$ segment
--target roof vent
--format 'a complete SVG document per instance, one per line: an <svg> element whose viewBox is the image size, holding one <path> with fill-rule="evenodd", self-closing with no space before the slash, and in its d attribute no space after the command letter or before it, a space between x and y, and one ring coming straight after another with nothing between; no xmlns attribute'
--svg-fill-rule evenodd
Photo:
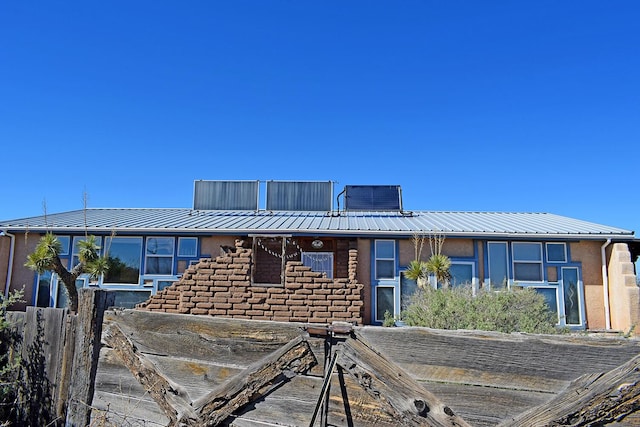
<svg viewBox="0 0 640 427"><path fill-rule="evenodd" d="M333 183L329 181L266 181L266 210L312 211L330 211L332 208L332 191Z"/></svg>
<svg viewBox="0 0 640 427"><path fill-rule="evenodd" d="M198 210L258 210L259 181L212 181L198 180L194 182L194 198L193 209Z"/></svg>
<svg viewBox="0 0 640 427"><path fill-rule="evenodd" d="M402 211L402 205L401 188L397 185L349 185L345 187L345 193L344 197L346 210L359 211Z"/></svg>

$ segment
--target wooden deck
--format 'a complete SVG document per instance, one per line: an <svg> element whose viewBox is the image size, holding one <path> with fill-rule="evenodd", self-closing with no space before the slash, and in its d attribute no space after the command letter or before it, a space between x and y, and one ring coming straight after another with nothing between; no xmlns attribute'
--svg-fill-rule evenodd
<svg viewBox="0 0 640 427"><path fill-rule="evenodd" d="M602 408L604 394L608 396L606 404L619 403L616 409L606 410L615 417L603 424L622 426L640 425L637 409L640 392L636 386L634 358L640 354L640 341L615 335L569 335L549 336L493 333L476 331L447 331L418 328L347 327L235 320L198 316L124 310L107 312L93 404L93 419L106 418L122 426L231 425L240 427L289 426L310 426L315 415L314 426L384 426L411 425L453 426L542 425L567 413L575 413L573 394L593 397L580 402L581 408ZM336 363L330 376L325 373L334 354ZM319 399L325 389L328 400Z"/></svg>

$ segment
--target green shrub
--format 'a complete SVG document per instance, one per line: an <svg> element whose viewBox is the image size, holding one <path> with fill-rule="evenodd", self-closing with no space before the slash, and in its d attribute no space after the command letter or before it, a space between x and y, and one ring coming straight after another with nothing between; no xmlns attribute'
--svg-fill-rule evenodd
<svg viewBox="0 0 640 427"><path fill-rule="evenodd" d="M418 291L414 296L411 303L402 314L403 321L410 326L421 326L440 329L475 329L504 332L551 333L559 332L556 327L557 317L549 308L543 296L532 289L523 288L499 292L480 291L475 297L469 287L460 288L444 289L435 290L430 288Z"/></svg>
<svg viewBox="0 0 640 427"><path fill-rule="evenodd" d="M396 320L390 312L389 310L386 310L384 314L384 318L382 326L387 327L394 327L395 325Z"/></svg>
<svg viewBox="0 0 640 427"><path fill-rule="evenodd" d="M16 333L7 319L7 310L13 304L21 300L22 296L22 291L17 291L10 294L8 298L0 295L0 425L4 425L17 419L17 401L21 384L20 375L20 361L19 354L20 336Z"/></svg>

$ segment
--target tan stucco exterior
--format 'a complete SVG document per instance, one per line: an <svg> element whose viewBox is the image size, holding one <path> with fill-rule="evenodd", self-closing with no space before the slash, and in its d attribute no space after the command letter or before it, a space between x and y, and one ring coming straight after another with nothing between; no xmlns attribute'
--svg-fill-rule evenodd
<svg viewBox="0 0 640 427"><path fill-rule="evenodd" d="M606 328L602 273L601 246L606 242L602 241L582 241L570 243L571 262L579 262L582 270L582 279L584 286L587 327L591 329L602 329Z"/></svg>
<svg viewBox="0 0 640 427"><path fill-rule="evenodd" d="M371 256L369 255L371 252L371 240L367 239L357 239L357 247L359 256L357 268L357 280L364 285L362 292L364 303L363 318L365 319L365 323L368 323L368 319L371 319L372 313L371 300L372 302L371 279Z"/></svg>
<svg viewBox="0 0 640 427"><path fill-rule="evenodd" d="M36 234L29 233L25 237L25 234L16 234L14 244L15 244L14 251L10 290L15 290L24 289L23 302L16 304L12 309L22 310L28 305L32 305L34 288L33 284L35 280L36 274L24 266L28 256L35 248L41 236ZM8 266L10 254L11 239L7 236L2 236L0 239L0 276L2 280L3 296L5 291L6 278L9 270Z"/></svg>
<svg viewBox="0 0 640 427"><path fill-rule="evenodd" d="M448 238L450 239L445 239L442 250L442 253L450 257L457 257L470 258L474 256L474 241L470 239ZM411 261L415 259L415 253L416 253L414 241L411 239L405 239L400 241L399 246L399 266L407 266ZM424 242L420 256L421 260L426 261L431 254L429 239L427 237Z"/></svg>
<svg viewBox="0 0 640 427"><path fill-rule="evenodd" d="M629 332L633 330L636 334L640 331L635 331L635 328L639 326L640 315L639 311L640 307L640 289L636 283L636 277L630 253L627 244L616 243L612 245L608 266L609 278L609 293L611 317L611 329Z"/></svg>

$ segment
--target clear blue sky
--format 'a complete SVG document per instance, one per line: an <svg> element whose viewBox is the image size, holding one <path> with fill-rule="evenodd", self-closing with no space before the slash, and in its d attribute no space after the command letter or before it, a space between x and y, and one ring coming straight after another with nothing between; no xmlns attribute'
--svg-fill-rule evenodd
<svg viewBox="0 0 640 427"><path fill-rule="evenodd" d="M5 1L0 4L0 186L0 220L42 215L45 200L48 213L81 209L83 191L89 195L89 207L192 207L193 180L334 180L338 191L346 184L400 184L407 210L429 210L549 212L640 231L640 203L637 186L640 133L640 2L635 0L391 1L135 1Z"/></svg>

